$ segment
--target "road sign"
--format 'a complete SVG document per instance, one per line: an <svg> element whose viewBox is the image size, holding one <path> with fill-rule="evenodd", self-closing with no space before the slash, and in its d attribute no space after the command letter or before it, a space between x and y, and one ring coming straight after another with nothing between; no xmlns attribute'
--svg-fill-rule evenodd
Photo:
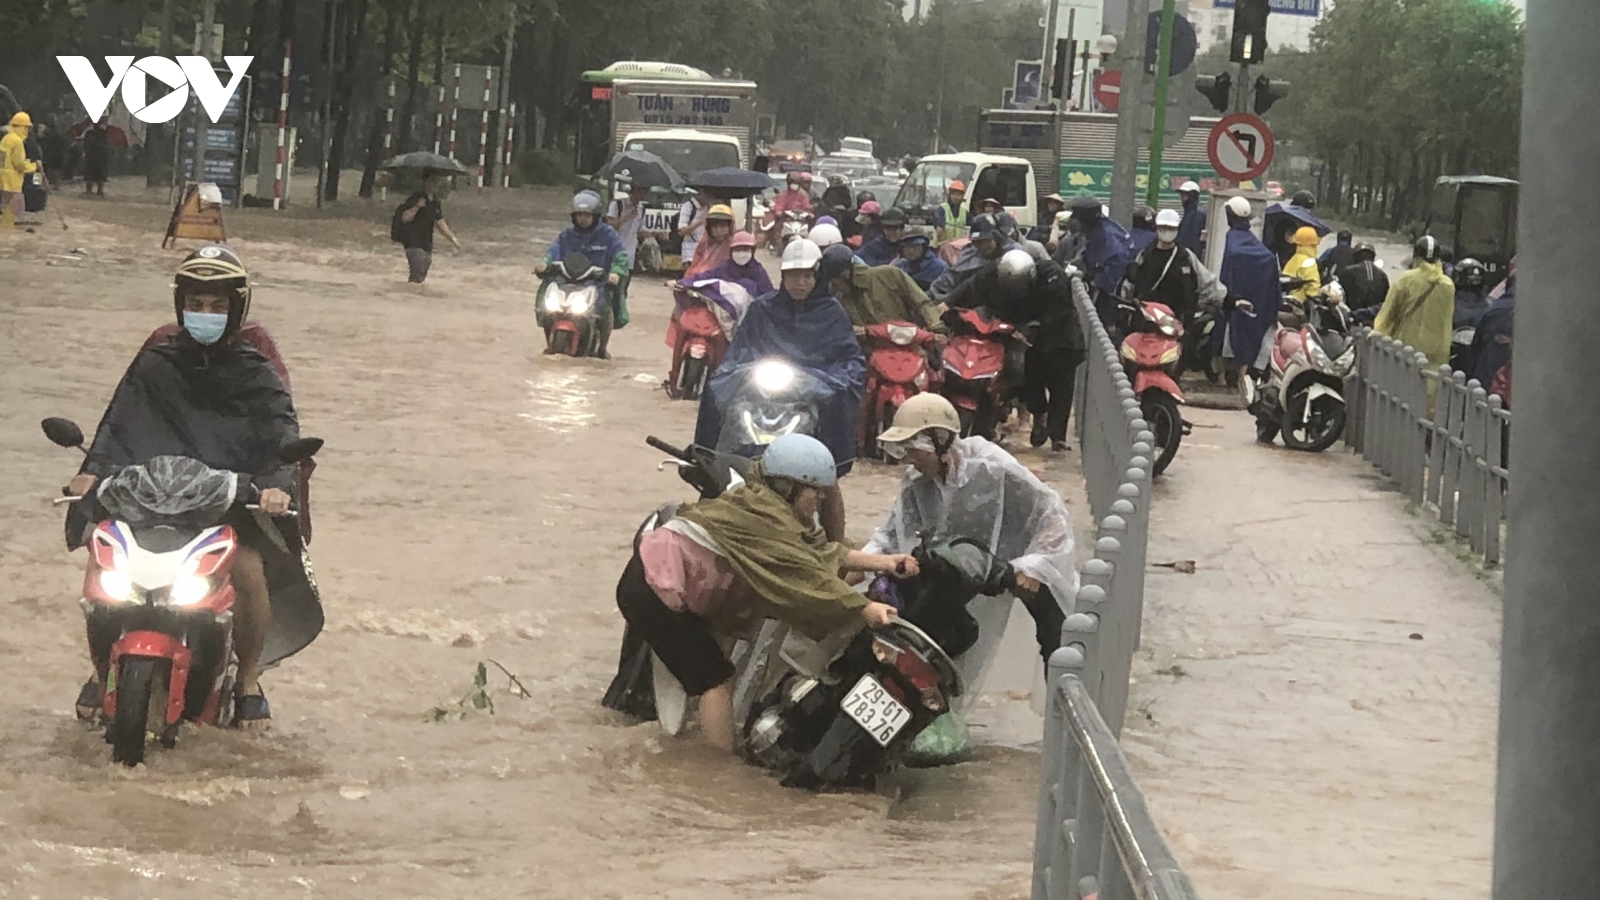
<svg viewBox="0 0 1600 900"><path fill-rule="evenodd" d="M1213 167L1219 175L1234 181L1245 181L1254 179L1265 173L1272 161L1275 149L1273 136L1267 125L1258 117L1244 113L1236 113L1225 117L1214 126L1207 140L1208 156Z"/></svg>
<svg viewBox="0 0 1600 900"><path fill-rule="evenodd" d="M1106 110L1112 112L1117 111L1120 97L1122 74L1120 70L1101 70L1094 76L1093 91L1095 100Z"/></svg>
<svg viewBox="0 0 1600 900"><path fill-rule="evenodd" d="M1174 14L1169 75L1181 74L1192 65L1198 46L1197 36L1194 27L1185 16ZM1146 70L1153 75L1156 69L1162 12L1152 12L1149 17L1145 61Z"/></svg>
<svg viewBox="0 0 1600 900"><path fill-rule="evenodd" d="M1269 0L1269 9L1271 13L1315 17L1320 17L1322 12L1320 0ZM1214 7L1220 9L1231 9L1236 7L1236 0L1214 0Z"/></svg>

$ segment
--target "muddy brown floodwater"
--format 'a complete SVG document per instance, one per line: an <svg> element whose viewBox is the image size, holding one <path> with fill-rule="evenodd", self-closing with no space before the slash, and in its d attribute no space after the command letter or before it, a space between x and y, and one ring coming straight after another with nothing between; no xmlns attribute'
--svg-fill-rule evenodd
<svg viewBox="0 0 1600 900"><path fill-rule="evenodd" d="M45 415L68 415L91 429L144 335L171 316L169 275L184 251L157 250L167 210L121 181L122 200L66 200L67 232L49 214L35 234L0 235L0 652L0 897L324 898L486 897L851 898L907 894L928 898L1005 898L1027 894L1039 725L1015 689L986 697L984 743L966 763L904 774L897 794L813 796L780 788L763 773L627 722L596 704L613 670L620 623L612 592L636 524L650 508L687 490L642 442L645 434L687 439L694 409L669 402L657 386L668 359L662 340L670 298L658 285L635 289L633 323L614 338L610 363L545 359L531 309L531 264L562 222L563 196L551 191L448 199L445 209L468 249L440 254L426 288L406 287L402 257L387 240L388 204L342 203L339 212L229 212L233 240L258 278L252 315L272 331L290 369L303 433L327 439L316 478L316 566L329 621L321 639L264 679L277 719L267 735L186 729L178 746L129 771L109 763L109 747L74 721L70 704L88 668L77 601L83 555L65 553L52 496L76 468L76 454L48 445L36 425ZM862 540L891 499L897 472L869 465L847 480L852 535ZM459 712L479 661L493 659L517 676L533 696L518 698L490 665L493 711L430 722L435 706ZM1059 484L1077 483L1075 467L1028 454L1027 462Z"/></svg>

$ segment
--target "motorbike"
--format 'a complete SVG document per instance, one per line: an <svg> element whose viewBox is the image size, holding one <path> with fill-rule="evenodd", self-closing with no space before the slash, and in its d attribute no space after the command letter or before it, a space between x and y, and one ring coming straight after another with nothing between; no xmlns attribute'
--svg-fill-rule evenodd
<svg viewBox="0 0 1600 900"><path fill-rule="evenodd" d="M818 643L791 632L778 651L783 665L773 670L772 684L751 707L742 728L742 751L749 760L777 774L784 786L813 790L872 789L879 777L896 766L917 735L949 710L966 689L956 659L978 640L978 624L965 606L980 594L995 596L1015 586L1015 571L976 542L965 539L931 544L926 537L913 554L919 565L918 575L901 581L881 575L867 588L867 598L896 607L897 617L885 628L850 631Z"/></svg>
<svg viewBox="0 0 1600 900"><path fill-rule="evenodd" d="M1200 371L1210 384L1217 384L1220 375L1213 365L1212 336L1222 316L1220 303L1207 302L1200 305L1193 314L1189 323L1184 329L1182 341L1182 371Z"/></svg>
<svg viewBox="0 0 1600 900"><path fill-rule="evenodd" d="M745 366L741 385L735 392L727 409L715 450L754 458L780 436L796 433L814 435L819 425L820 404L828 389L815 377L802 368L780 358L767 358Z"/></svg>
<svg viewBox="0 0 1600 900"><path fill-rule="evenodd" d="M1279 315L1279 327L1274 331L1270 365L1265 373L1246 377L1242 385L1247 408L1255 417L1258 442L1269 443L1281 433L1285 447L1312 452L1323 452L1339 439L1345 427L1347 412L1342 392L1355 364L1355 343L1350 334L1350 317L1336 280L1320 293L1309 298L1301 310L1299 303L1286 297L1286 307ZM1287 279L1284 284L1289 291L1301 285L1297 279Z"/></svg>
<svg viewBox="0 0 1600 900"><path fill-rule="evenodd" d="M935 341L934 334L910 322L888 322L868 326L862 339L867 352L867 375L863 397L863 410L860 420L860 453L869 459L879 456L878 436L892 422L895 411L910 397L936 386L939 373L929 367L928 349Z"/></svg>
<svg viewBox="0 0 1600 900"><path fill-rule="evenodd" d="M1178 405L1185 400L1177 379L1182 362L1182 339L1185 329L1166 305L1146 300L1123 302L1125 336L1120 347L1125 369L1141 406L1142 414L1156 439L1156 456L1152 463L1152 475L1160 475L1170 465L1190 427L1183 419Z"/></svg>
<svg viewBox="0 0 1600 900"><path fill-rule="evenodd" d="M232 610L236 595L230 577L238 542L234 528L221 520L233 509L259 510L250 475L213 469L194 459L166 456L124 469L99 483L94 495L109 516L91 531L81 604L86 616L91 657L104 674L103 714L114 761L132 767L145 760L147 733L154 734L165 748L175 747L182 723L227 726L232 722L237 660L234 655ZM82 429L70 420L50 417L41 424L46 435L56 445L84 450ZM323 446L321 438L297 439L281 449L280 461L296 465L313 457ZM84 497L63 495L55 503L80 502Z"/></svg>
<svg viewBox="0 0 1600 900"><path fill-rule="evenodd" d="M545 276L536 298L539 323L544 331L547 343L545 354L579 357L598 357L603 336L611 330L611 309L607 293L606 272L581 253L562 258Z"/></svg>
<svg viewBox="0 0 1600 900"><path fill-rule="evenodd" d="M763 227L763 231L767 234L769 246L773 248L775 254L781 256L782 252L793 240L806 237L809 233L815 218L810 210L790 210L775 218L773 222Z"/></svg>
<svg viewBox="0 0 1600 900"><path fill-rule="evenodd" d="M1016 330L1013 325L996 317L987 309L948 309L941 318L950 327L950 337L942 355L943 368L940 391L956 408L961 421L963 436L979 435L994 440L996 427L1001 420L1007 393L1007 355Z"/></svg>
<svg viewBox="0 0 1600 900"><path fill-rule="evenodd" d="M677 319L677 340L666 385L668 396L672 399L697 400L703 390L710 373L716 369L727 349L729 340L712 307L713 301L702 293L681 283L673 283L675 290L693 302L684 305Z"/></svg>

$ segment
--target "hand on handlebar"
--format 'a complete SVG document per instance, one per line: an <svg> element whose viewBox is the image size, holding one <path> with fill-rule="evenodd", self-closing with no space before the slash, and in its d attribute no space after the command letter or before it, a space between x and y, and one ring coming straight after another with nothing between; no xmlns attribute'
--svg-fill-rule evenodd
<svg viewBox="0 0 1600 900"><path fill-rule="evenodd" d="M878 602L869 602L866 606L862 607L860 611L868 626L874 628L887 626L892 623L896 615L894 608L890 605Z"/></svg>
<svg viewBox="0 0 1600 900"><path fill-rule="evenodd" d="M98 479L94 474L82 473L73 477L64 490L64 496L85 496L93 489Z"/></svg>
<svg viewBox="0 0 1600 900"><path fill-rule="evenodd" d="M1018 594L1030 598L1036 594L1042 585L1037 579L1019 572L1015 577L1016 583L1015 587Z"/></svg>
<svg viewBox="0 0 1600 900"><path fill-rule="evenodd" d="M262 511L274 516L286 515L290 509L291 497L284 491L277 488L266 488L260 492L258 504Z"/></svg>
<svg viewBox="0 0 1600 900"><path fill-rule="evenodd" d="M545 264L541 263L534 266L534 274L539 277L544 277L548 270L548 268Z"/></svg>

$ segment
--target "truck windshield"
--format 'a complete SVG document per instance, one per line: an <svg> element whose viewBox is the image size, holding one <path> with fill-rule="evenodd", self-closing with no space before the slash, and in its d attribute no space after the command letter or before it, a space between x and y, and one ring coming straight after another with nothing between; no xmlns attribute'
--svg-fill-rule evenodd
<svg viewBox="0 0 1600 900"><path fill-rule="evenodd" d="M899 192L894 205L904 208L932 207L945 202L950 183L959 180L971 188L970 181L976 167L970 163L922 161L916 164Z"/></svg>
<svg viewBox="0 0 1600 900"><path fill-rule="evenodd" d="M840 147L841 151L848 151L864 153L870 155L873 153L873 145L871 140L859 138L845 138L841 140Z"/></svg>
<svg viewBox="0 0 1600 900"><path fill-rule="evenodd" d="M1469 255L1501 259L1508 256L1508 239L1515 231L1515 224L1509 215L1514 208L1508 209L1515 201L1516 192L1496 187L1465 185L1461 188L1460 217L1456 253L1458 259Z"/></svg>
<svg viewBox="0 0 1600 900"><path fill-rule="evenodd" d="M998 200L1004 207L1027 207L1028 167L1019 165L994 165L985 167L978 178L977 184L969 188L968 196L974 203L987 199Z"/></svg>
<svg viewBox="0 0 1600 900"><path fill-rule="evenodd" d="M685 178L706 170L723 167L740 167L739 150L735 145L720 142L677 139L645 139L629 139L626 144L627 150L642 150L658 155Z"/></svg>

